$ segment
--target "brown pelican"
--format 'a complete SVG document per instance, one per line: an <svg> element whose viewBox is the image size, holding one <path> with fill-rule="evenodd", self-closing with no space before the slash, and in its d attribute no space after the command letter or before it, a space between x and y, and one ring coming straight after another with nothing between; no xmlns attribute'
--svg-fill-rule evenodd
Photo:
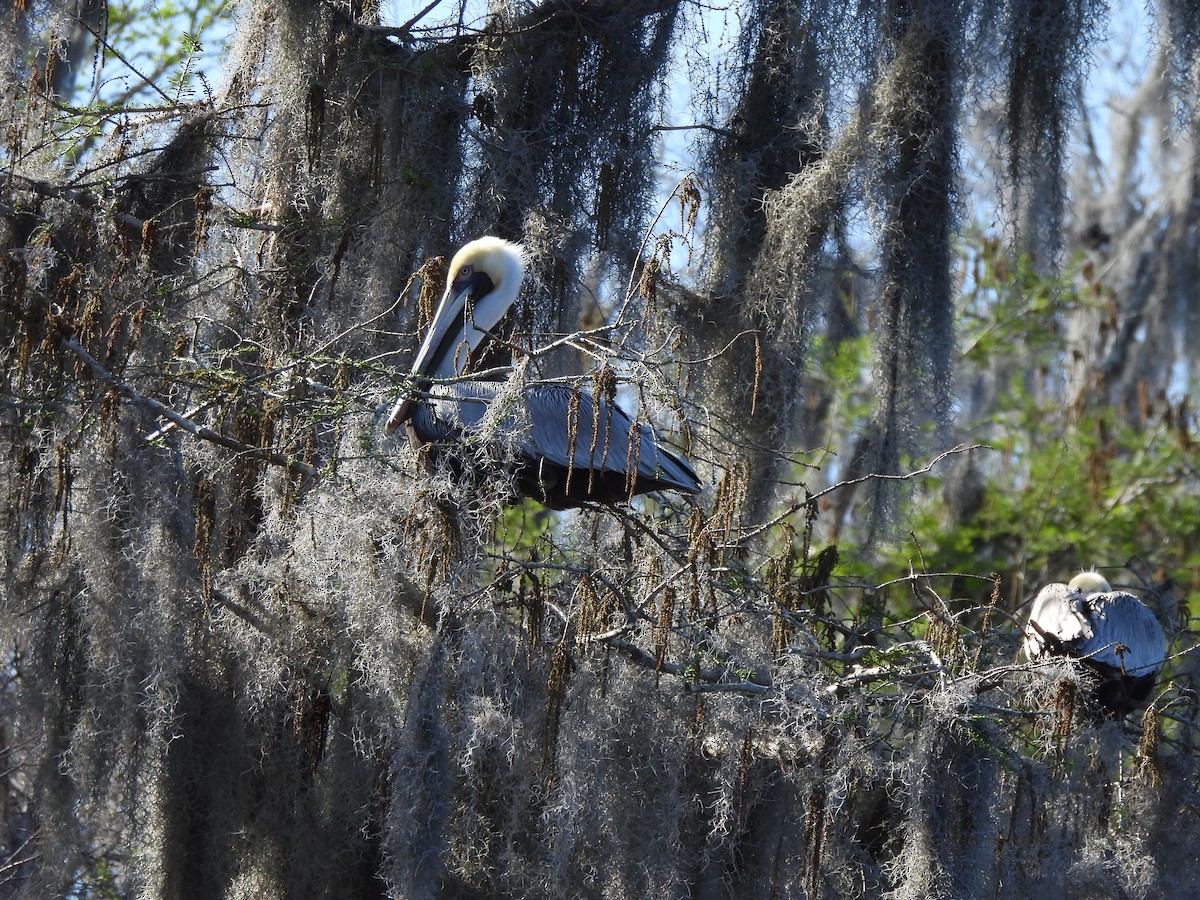
<svg viewBox="0 0 1200 900"><path fill-rule="evenodd" d="M464 246L453 258L445 291L411 368L414 394L399 400L386 423L389 433L406 424L411 444L431 463L441 447L481 432L487 419L495 429L495 444L511 444L517 457L516 488L519 494L536 498L555 510L577 506L586 501L621 502L638 493L666 489L695 493L701 489L696 474L686 461L662 446L650 427L634 423L623 409L580 388L556 382L527 385L519 394L521 402L505 403L506 384L468 380L434 386L436 380L458 378L467 371L472 353L480 347L517 298L525 270L522 247L495 237L483 237ZM502 408L490 410L497 397Z"/></svg>
<svg viewBox="0 0 1200 900"><path fill-rule="evenodd" d="M1123 716L1133 705L1147 698L1165 661L1166 643L1163 629L1149 608L1131 593L1113 590L1107 580L1094 571L1080 573L1067 584L1055 583L1043 587L1035 599L1029 617L1024 644L1027 657L1032 660L1046 654L1067 655L1081 659L1100 677L1095 697L1110 715Z"/></svg>

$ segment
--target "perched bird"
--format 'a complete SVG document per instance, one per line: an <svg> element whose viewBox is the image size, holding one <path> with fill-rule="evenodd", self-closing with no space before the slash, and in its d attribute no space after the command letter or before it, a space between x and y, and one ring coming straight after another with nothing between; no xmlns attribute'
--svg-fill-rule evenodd
<svg viewBox="0 0 1200 900"><path fill-rule="evenodd" d="M446 447L486 431L497 452L509 445L516 455L515 488L520 495L532 497L555 509L574 507L586 501L621 502L635 494L666 489L695 493L700 490L699 480L687 461L664 447L650 427L634 423L623 409L578 387L559 383L533 383L514 395L504 383L483 381L434 382L463 377L472 357L515 302L525 273L522 247L495 237L483 237L464 246L453 258L445 290L411 369L414 393L398 401L385 426L389 433L405 424L411 444L433 465ZM460 470L478 465L477 457L458 454L451 463Z"/></svg>
<svg viewBox="0 0 1200 900"><path fill-rule="evenodd" d="M1164 632L1151 610L1133 594L1113 590L1107 580L1095 572L1081 572L1067 584L1053 583L1042 588L1033 603L1025 632L1024 651L1031 661L1045 655L1068 655L1082 660L1100 679L1095 698L1110 716L1122 716L1133 706L1147 698L1165 661L1166 643Z"/></svg>

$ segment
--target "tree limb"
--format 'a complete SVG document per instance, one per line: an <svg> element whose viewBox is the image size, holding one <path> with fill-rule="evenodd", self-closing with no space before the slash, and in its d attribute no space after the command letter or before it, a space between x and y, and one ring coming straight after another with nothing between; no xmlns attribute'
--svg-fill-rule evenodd
<svg viewBox="0 0 1200 900"><path fill-rule="evenodd" d="M107 369L74 339L64 338L60 344L82 360L96 376L134 404L153 416L166 419L176 426L195 437L241 453L262 459L272 464L313 477L317 476L317 469L302 461L270 449L246 444L195 423L164 404L142 394Z"/></svg>

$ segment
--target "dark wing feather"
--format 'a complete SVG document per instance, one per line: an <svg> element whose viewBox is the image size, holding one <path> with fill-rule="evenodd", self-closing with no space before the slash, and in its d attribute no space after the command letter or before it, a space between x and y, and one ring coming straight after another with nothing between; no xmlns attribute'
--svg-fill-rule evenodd
<svg viewBox="0 0 1200 900"><path fill-rule="evenodd" d="M503 385L491 382L463 382L457 384L434 387L430 392L430 399L419 403L410 422L421 443L434 443L458 440L465 433L478 429L491 404Z"/></svg>
<svg viewBox="0 0 1200 900"><path fill-rule="evenodd" d="M1123 592L1094 593L1086 596L1062 583L1046 585L1039 593L1031 610L1025 638L1025 653L1033 659L1047 652L1064 652L1136 677L1155 674L1161 669L1166 655L1165 633L1150 609L1133 595Z"/></svg>
<svg viewBox="0 0 1200 900"><path fill-rule="evenodd" d="M1086 601L1090 614L1091 636L1073 648L1075 655L1115 668L1133 678L1156 674L1163 666L1166 653L1165 633L1149 608L1136 597L1126 592L1114 591L1089 595Z"/></svg>
<svg viewBox="0 0 1200 900"><path fill-rule="evenodd" d="M524 394L536 455L556 466L576 472L592 472L625 475L630 483L641 481L653 483L651 489L666 487L689 492L699 492L699 482L691 466L659 444L651 428L633 422L625 411L615 404L595 399L590 393L564 385L531 385Z"/></svg>
<svg viewBox="0 0 1200 900"><path fill-rule="evenodd" d="M662 488L698 493L700 483L690 464L660 445L651 428L633 422L620 406L595 399L589 392L558 384L537 384L526 387L508 409L490 410L494 402L504 403L505 385L493 382L464 382L432 389L430 401L420 404L411 421L416 436L423 444L450 441L482 428L489 412L497 416L497 440L511 441L514 451L538 468L542 480L560 482L560 489L580 498L593 493L611 498ZM595 475L603 481L603 488L589 489Z"/></svg>

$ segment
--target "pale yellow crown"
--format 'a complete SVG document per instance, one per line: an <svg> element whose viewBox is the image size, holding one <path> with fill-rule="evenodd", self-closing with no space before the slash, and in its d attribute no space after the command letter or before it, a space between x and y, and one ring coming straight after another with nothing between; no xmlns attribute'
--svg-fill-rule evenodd
<svg viewBox="0 0 1200 900"><path fill-rule="evenodd" d="M524 251L520 245L494 236L485 236L467 243L454 255L447 277L447 288L451 286L465 266L470 266L475 272L484 272L490 277L496 290L513 285L519 285L524 275Z"/></svg>
<svg viewBox="0 0 1200 900"><path fill-rule="evenodd" d="M1111 584L1102 576L1093 570L1081 572L1071 579L1069 587L1080 591L1086 595L1097 593L1111 593Z"/></svg>

